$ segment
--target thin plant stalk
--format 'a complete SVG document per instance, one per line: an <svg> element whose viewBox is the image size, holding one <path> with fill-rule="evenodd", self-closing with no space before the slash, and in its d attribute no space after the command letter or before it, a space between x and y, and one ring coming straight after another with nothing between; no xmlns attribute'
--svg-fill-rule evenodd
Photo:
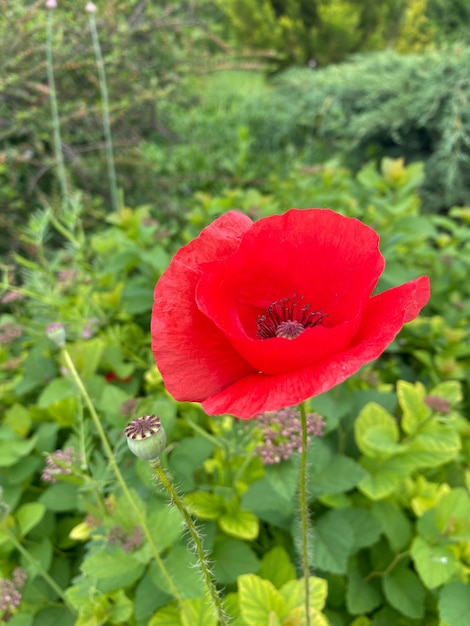
<svg viewBox="0 0 470 626"><path fill-rule="evenodd" d="M104 61L99 41L95 17L94 8L89 10L89 21L98 72L102 104L102 114L103 128L105 139L105 145L110 192L112 209L116 212L119 208L119 199L115 167L113 146L109 110L109 101Z"/></svg>
<svg viewBox="0 0 470 626"><path fill-rule="evenodd" d="M198 564L201 570L206 587L217 615L218 623L223 626L227 626L227 623L220 597L212 579L209 565L198 531L192 518L162 466L159 459L149 463L155 471L156 476L181 514L184 520L192 539L198 560Z"/></svg>
<svg viewBox="0 0 470 626"><path fill-rule="evenodd" d="M118 483L136 518L140 524L151 549L152 553L171 592L180 605L183 600L161 558L144 514L138 506L131 493L124 479L114 456L112 449L100 420L84 384L66 347L61 347L61 353L65 364L83 397L101 441L109 463L114 473Z"/></svg>
<svg viewBox="0 0 470 626"><path fill-rule="evenodd" d="M7 528L5 528L6 531L10 540L23 557L26 560L33 566L44 580L61 599L70 611L75 614L75 610L68 601L62 589L35 558L26 550L11 531Z"/></svg>
<svg viewBox="0 0 470 626"><path fill-rule="evenodd" d="M60 124L53 66L52 46L53 34L53 9L48 10L46 54L47 58L47 71L53 130L53 137L55 157L57 165L58 175L62 198L65 203L69 203L69 195L63 154L61 138Z"/></svg>
<svg viewBox="0 0 470 626"><path fill-rule="evenodd" d="M305 600L306 626L311 626L310 615L310 587L309 548L309 515L307 485L307 455L308 443L307 420L305 404L301 403L299 407L300 411L301 423L302 444L300 466L299 488L301 527L301 540L302 562L305 596Z"/></svg>

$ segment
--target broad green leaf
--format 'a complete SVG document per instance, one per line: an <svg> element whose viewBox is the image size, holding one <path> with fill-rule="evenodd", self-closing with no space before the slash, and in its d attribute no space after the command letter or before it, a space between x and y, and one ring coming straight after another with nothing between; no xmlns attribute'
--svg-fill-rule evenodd
<svg viewBox="0 0 470 626"><path fill-rule="evenodd" d="M305 589L304 578L296 580L292 580L283 585L280 591L286 602L286 609L289 613L296 607L304 606L305 602ZM321 611L325 605L328 592L328 588L326 580L313 576L309 578L309 594L310 606L317 611Z"/></svg>
<svg viewBox="0 0 470 626"><path fill-rule="evenodd" d="M104 340L98 336L93 338L86 341L87 342L82 341L72 344L68 344L68 350L75 365L82 378L86 379L92 376L96 371L100 362L106 345Z"/></svg>
<svg viewBox="0 0 470 626"><path fill-rule="evenodd" d="M171 604L164 607L158 610L153 616L148 623L148 626L182 626L179 607L175 604Z"/></svg>
<svg viewBox="0 0 470 626"><path fill-rule="evenodd" d="M312 465L312 470L309 477L309 491L312 497L318 497L324 494L335 494L342 493L354 488L366 474L363 468L357 462L350 458L339 454L332 454L328 462L321 468L317 468L315 461Z"/></svg>
<svg viewBox="0 0 470 626"><path fill-rule="evenodd" d="M17 519L20 529L21 536L23 537L41 521L46 511L46 507L41 502L36 502L32 503L29 503L22 505L16 514Z"/></svg>
<svg viewBox="0 0 470 626"><path fill-rule="evenodd" d="M280 592L270 582L252 574L248 574L240 577L238 581L240 613L242 617L248 626L264 626L272 624L280 624L286 613L286 601ZM273 618L277 618L277 622L273 622Z"/></svg>
<svg viewBox="0 0 470 626"><path fill-rule="evenodd" d="M197 491L185 496L185 503L193 514L205 520L216 520L226 511L226 504L223 497L207 492Z"/></svg>
<svg viewBox="0 0 470 626"><path fill-rule="evenodd" d="M362 463L368 474L358 485L360 490L372 500L379 500L393 493L402 486L403 480L409 476L414 468L414 461L411 455L398 455L383 461L364 458Z"/></svg>
<svg viewBox="0 0 470 626"><path fill-rule="evenodd" d="M5 426L3 430L0 433L0 467L7 467L15 465L20 459L29 455L34 448L36 443L36 437L34 436L27 440L21 439L8 428Z"/></svg>
<svg viewBox="0 0 470 626"><path fill-rule="evenodd" d="M16 613L10 618L8 622L9 626L32 626L33 622L33 616L29 611L28 613L24 612Z"/></svg>
<svg viewBox="0 0 470 626"><path fill-rule="evenodd" d="M162 552L174 544L184 531L183 521L180 512L174 507L165 507L161 504L157 509L151 512L148 516L148 523L153 535L155 544L160 552Z"/></svg>
<svg viewBox="0 0 470 626"><path fill-rule="evenodd" d="M468 626L470 623L470 589L468 585L462 582L452 582L442 588L438 602L439 612L441 620L445 622L447 626Z"/></svg>
<svg viewBox="0 0 470 626"><path fill-rule="evenodd" d="M457 381L445 381L440 383L431 390L430 395L434 395L445 399L449 401L453 405L459 404L462 400L463 396L461 383Z"/></svg>
<svg viewBox="0 0 470 626"><path fill-rule="evenodd" d="M280 546L276 546L265 554L261 562L261 567L258 574L264 579L266 579L273 583L275 587L279 589L285 583L296 578L296 573L295 568L291 561L289 556L284 548Z"/></svg>
<svg viewBox="0 0 470 626"><path fill-rule="evenodd" d="M355 619L351 622L350 626L369 626L372 624L371 623L370 619L363 615L361 615Z"/></svg>
<svg viewBox="0 0 470 626"><path fill-rule="evenodd" d="M444 546L432 546L418 536L413 541L411 547L411 555L418 573L422 581L429 589L433 589L449 581L457 570L457 566L454 554L450 549Z"/></svg>
<svg viewBox="0 0 470 626"><path fill-rule="evenodd" d="M412 384L405 381L398 381L397 386L397 394L399 403L403 414L401 424L404 431L409 435L413 434L418 428L420 424L428 418L431 414L430 408L425 404L424 399L426 395L426 391L424 387L421 383Z"/></svg>
<svg viewBox="0 0 470 626"><path fill-rule="evenodd" d="M53 380L45 387L38 400L38 406L41 408L46 408L64 399L77 396L77 388L71 377L64 377L60 378L57 378Z"/></svg>
<svg viewBox="0 0 470 626"><path fill-rule="evenodd" d="M395 419L384 408L378 404L371 402L365 406L359 415L355 423L355 436L357 444L362 453L371 458L383 458L391 455L400 450L400 446L398 442L399 432Z"/></svg>
<svg viewBox="0 0 470 626"><path fill-rule="evenodd" d="M341 509L341 514L343 517L349 524L353 531L354 541L354 546L355 550L372 545L378 540L381 532L381 528L379 523L368 509L348 507Z"/></svg>
<svg viewBox="0 0 470 626"><path fill-rule="evenodd" d="M32 423L31 412L25 407L18 403L14 403L9 409L5 411L3 419L3 424L8 425L11 430L24 439L29 431Z"/></svg>
<svg viewBox="0 0 470 626"><path fill-rule="evenodd" d="M371 511L381 525L384 534L388 540L391 547L394 552L398 552L404 549L408 544L411 538L411 525L408 519L402 510L388 502L382 501L373 503Z"/></svg>
<svg viewBox="0 0 470 626"><path fill-rule="evenodd" d="M101 583L102 588L108 591L117 590L133 583L141 577L144 567L133 555L116 549L112 552L106 552L103 550L93 553L84 560L81 566L82 571L91 578L97 578Z"/></svg>
<svg viewBox="0 0 470 626"><path fill-rule="evenodd" d="M133 614L133 610L134 606L132 601L130 600L122 589L119 589L109 595L109 610L108 608L109 622L112 624L119 624L128 623Z"/></svg>
<svg viewBox="0 0 470 626"><path fill-rule="evenodd" d="M257 538L259 531L259 520L252 512L238 509L224 514L218 519L218 523L221 529L227 534L236 538L247 540L253 540Z"/></svg>
<svg viewBox="0 0 470 626"><path fill-rule="evenodd" d="M211 558L213 565L214 576L218 583L227 584L234 583L240 575L257 572L260 566L260 562L251 548L245 542L229 538L217 542Z"/></svg>
<svg viewBox="0 0 470 626"><path fill-rule="evenodd" d="M348 583L346 595L346 601L349 612L354 615L358 615L372 611L380 605L382 601L382 596L376 585L375 581L366 581L356 566L350 566L348 574Z"/></svg>
<svg viewBox="0 0 470 626"><path fill-rule="evenodd" d="M71 511L76 509L77 505L78 489L77 485L69 483L57 483L50 486L43 492L38 501L44 505L50 510L56 512Z"/></svg>
<svg viewBox="0 0 470 626"><path fill-rule="evenodd" d="M214 613L214 606L204 598L196 598L198 599L184 600L182 604L181 617L181 622L182 626L218 626L218 620Z"/></svg>
<svg viewBox="0 0 470 626"><path fill-rule="evenodd" d="M202 596L204 592L204 585L198 565L196 555L189 551L185 545L175 545L170 550L164 561L165 568L177 589L183 599L194 599ZM150 567L152 579L157 587L168 594L173 595L168 580L154 561Z"/></svg>
<svg viewBox="0 0 470 626"><path fill-rule="evenodd" d="M450 426L441 424L435 421L428 421L404 446L407 453L413 457L416 468L432 467L436 467L454 459L460 450L461 446L460 438L457 432Z"/></svg>
<svg viewBox="0 0 470 626"><path fill-rule="evenodd" d="M443 496L439 501L436 507L435 518L436 525L441 532L445 534L449 534L453 536L460 531L465 531L467 534L469 530L470 514L470 499L467 489L463 488L455 488ZM466 540L470 541L470 536Z"/></svg>
<svg viewBox="0 0 470 626"><path fill-rule="evenodd" d="M294 513L296 507L296 503L294 495L282 495L277 492L266 476L251 485L241 499L242 506L254 513L259 518L269 522L281 528L290 529L291 519Z"/></svg>
<svg viewBox="0 0 470 626"><path fill-rule="evenodd" d="M328 512L319 519L314 530L314 544L313 559L315 568L328 572L337 573L345 573L347 565L348 558L352 551L354 543L354 533L350 525L341 515L341 509Z"/></svg>
<svg viewBox="0 0 470 626"><path fill-rule="evenodd" d="M425 590L418 578L411 570L401 568L397 568L387 575L383 577L383 587L385 595L391 605L405 615L413 619L422 619L424 612L424 608Z"/></svg>

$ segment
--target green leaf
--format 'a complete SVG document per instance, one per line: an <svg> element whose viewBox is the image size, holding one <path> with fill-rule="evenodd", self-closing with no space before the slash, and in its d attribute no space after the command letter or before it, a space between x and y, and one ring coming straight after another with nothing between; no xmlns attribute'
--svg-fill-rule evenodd
<svg viewBox="0 0 470 626"><path fill-rule="evenodd" d="M430 417L431 413L431 409L425 404L424 399L426 395L426 391L424 387L421 383L412 384L405 381L398 381L397 386L397 394L399 403L403 413L401 424L403 429L408 435L412 435L418 428L421 423Z"/></svg>
<svg viewBox="0 0 470 626"><path fill-rule="evenodd" d="M290 613L293 609L305 605L305 589L304 578L296 580L292 580L283 585L280 591L286 602L286 610ZM321 611L325 605L328 593L328 588L326 580L318 577L311 576L309 579L309 594L310 606L316 610Z"/></svg>
<svg viewBox="0 0 470 626"><path fill-rule="evenodd" d="M371 510L372 513L380 523L383 532L388 540L391 547L394 552L398 552L404 549L409 543L412 534L410 522L402 510L387 502L384 501L380 502L375 502Z"/></svg>
<svg viewBox="0 0 470 626"><path fill-rule="evenodd" d="M39 408L46 408L66 398L75 397L77 394L77 389L75 384L71 377L64 377L60 378L57 378L53 380L45 387L38 400L38 404Z"/></svg>
<svg viewBox="0 0 470 626"><path fill-rule="evenodd" d="M314 460L308 481L309 487L309 491L312 497L317 498L325 494L335 494L342 493L354 488L364 478L366 474L364 470L357 462L350 458L345 456L329 452L329 456L327 462L320 465Z"/></svg>
<svg viewBox="0 0 470 626"><path fill-rule="evenodd" d="M218 620L214 614L214 606L203 598L196 598L198 599L184 600L182 604L181 617L181 622L182 626L218 626Z"/></svg>
<svg viewBox="0 0 470 626"><path fill-rule="evenodd" d="M444 546L432 546L418 536L413 541L411 547L411 555L418 573L422 581L429 589L433 589L449 581L455 574L457 570L457 566L455 557L451 549Z"/></svg>
<svg viewBox="0 0 470 626"><path fill-rule="evenodd" d="M36 437L34 436L27 440L20 439L16 434L11 431L9 427L4 426L0 431L0 467L7 467L15 465L20 459L30 454L34 448L36 443Z"/></svg>
<svg viewBox="0 0 470 626"><path fill-rule="evenodd" d="M372 545L377 541L381 533L381 528L379 523L373 515L367 509L349 507L340 509L343 517L349 524L353 531L354 541L354 546L355 550Z"/></svg>
<svg viewBox="0 0 470 626"><path fill-rule="evenodd" d="M333 510L323 515L318 521L314 531L314 550L313 559L315 568L334 573L345 573L347 565L348 558L352 551L354 542L354 533L348 522L342 517L341 510Z"/></svg>
<svg viewBox="0 0 470 626"><path fill-rule="evenodd" d="M158 503L158 508L148 514L148 526L152 529L155 544L161 553L177 542L184 530L182 517L178 510L174 507L164 507Z"/></svg>
<svg viewBox="0 0 470 626"><path fill-rule="evenodd" d="M137 581L141 576L145 566L141 563L132 555L116 549L114 552L106 552L103 550L93 553L84 560L81 566L81 570L87 575L92 578L97 578L101 583L100 587L105 591L117 590L122 587L125 587Z"/></svg>
<svg viewBox="0 0 470 626"><path fill-rule="evenodd" d="M171 604L164 607L158 610L153 616L148 623L148 626L182 626L179 607L175 604Z"/></svg>
<svg viewBox="0 0 470 626"><path fill-rule="evenodd" d="M207 520L216 520L225 512L226 508L225 499L221 496L212 493L200 491L198 491L185 495L185 503L193 514L202 519Z"/></svg>
<svg viewBox="0 0 470 626"><path fill-rule="evenodd" d="M198 565L196 555L188 551L185 545L174 545L164 560L164 564L172 580L183 599L192 599L200 597L204 594L204 588L202 579ZM161 571L156 563L151 563L150 570L152 579L157 587L172 596L174 594L170 589L167 581L163 576Z"/></svg>
<svg viewBox="0 0 470 626"><path fill-rule="evenodd" d="M371 458L381 458L386 457L400 450L400 445L398 444L399 432L395 419L379 404L372 402L365 406L359 415L355 423L355 436L357 444L362 453Z"/></svg>
<svg viewBox="0 0 470 626"><path fill-rule="evenodd" d="M134 606L132 601L128 598L122 589L118 589L109 595L108 611L109 621L112 624L119 624L128 623L133 614L133 610Z"/></svg>
<svg viewBox="0 0 470 626"><path fill-rule="evenodd" d="M368 474L359 484L359 489L372 500L379 500L393 493L401 487L403 480L409 476L415 467L413 458L409 455L398 455L385 461L363 458L362 463Z"/></svg>
<svg viewBox="0 0 470 626"><path fill-rule="evenodd" d="M467 489L461 488L455 488L450 491L441 498L436 506L435 519L437 528L444 534L450 534L453 536L458 532L463 525L468 533L468 523L470 519L470 499ZM469 536L466 540L470 540Z"/></svg>
<svg viewBox="0 0 470 626"><path fill-rule="evenodd" d="M104 340L99 337L95 337L86 341L81 341L74 344L68 344L68 350L73 361L78 371L82 378L87 379L91 377L97 370L101 360L106 345Z"/></svg>
<svg viewBox="0 0 470 626"><path fill-rule="evenodd" d="M276 546L264 555L259 572L260 577L273 583L275 587L279 589L282 585L291 580L295 579L296 575L296 571L294 566L291 561L289 556L284 548L280 546Z"/></svg>
<svg viewBox="0 0 470 626"><path fill-rule="evenodd" d="M359 615L364 613L368 613L378 607L382 601L382 596L380 592L377 588L375 582L366 581L356 566L354 565L349 568L348 575L348 583L346 595L346 601L349 612L354 615Z"/></svg>
<svg viewBox="0 0 470 626"><path fill-rule="evenodd" d="M78 490L77 485L69 483L57 483L50 486L43 492L38 501L47 507L47 509L57 512L70 511L76 510L77 506Z"/></svg>
<svg viewBox="0 0 470 626"><path fill-rule="evenodd" d="M22 505L16 514L16 516L20 529L20 535L23 537L38 524L40 523L46 511L46 507L41 502L36 502L34 503L29 503Z"/></svg>
<svg viewBox="0 0 470 626"><path fill-rule="evenodd" d="M395 608L405 615L413 619L421 619L424 615L424 608L425 590L418 578L412 571L402 568L397 568L387 575L383 577L383 586L385 595L391 606Z"/></svg>
<svg viewBox="0 0 470 626"><path fill-rule="evenodd" d="M463 396L462 391L462 386L460 382L456 381L445 381L438 384L431 390L430 395L434 395L445 399L449 401L451 405L455 405L459 404L462 400Z"/></svg>
<svg viewBox="0 0 470 626"><path fill-rule="evenodd" d="M280 624L286 613L286 601L280 592L270 582L252 574L248 574L240 577L238 581L240 613L247 626L255 626ZM278 619L272 622L274 616Z"/></svg>
<svg viewBox="0 0 470 626"><path fill-rule="evenodd" d="M234 583L240 575L255 572L259 569L260 563L254 552L246 543L233 539L230 538L217 542L214 550L212 556L214 575L217 582L223 584L227 584Z"/></svg>
<svg viewBox="0 0 470 626"><path fill-rule="evenodd" d="M439 466L454 459L461 448L461 443L459 435L451 426L434 421L430 421L420 428L419 430L404 446L407 452L413 457L416 468L433 467Z"/></svg>
<svg viewBox="0 0 470 626"><path fill-rule="evenodd" d="M3 424L8 425L10 429L22 438L26 437L30 429L32 421L30 410L18 403L15 403L4 413Z"/></svg>
<svg viewBox="0 0 470 626"><path fill-rule="evenodd" d="M253 540L257 538L259 531L259 520L252 512L238 509L224 514L218 519L218 523L221 529L226 533L236 538L247 540Z"/></svg>
<svg viewBox="0 0 470 626"><path fill-rule="evenodd" d="M452 582L441 589L438 605L440 617L443 622L448 626L468 626L470 623L470 589L467 584L460 582Z"/></svg>

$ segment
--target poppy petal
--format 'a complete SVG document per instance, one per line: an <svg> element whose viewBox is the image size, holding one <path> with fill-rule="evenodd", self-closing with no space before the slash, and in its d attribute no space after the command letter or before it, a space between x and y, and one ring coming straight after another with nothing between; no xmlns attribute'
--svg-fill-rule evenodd
<svg viewBox="0 0 470 626"><path fill-rule="evenodd" d="M428 300L430 295L429 277L423 276L405 284L382 293L371 298L365 310L361 325L352 345L342 352L338 353L322 362L298 371L269 376L255 373L245 377L203 402L203 407L208 414L230 413L242 418L249 418L266 411L270 411L297 404L311 397L327 391L358 371L362 366L378 357L394 339L404 324L415 318Z"/></svg>
<svg viewBox="0 0 470 626"><path fill-rule="evenodd" d="M179 401L198 401L219 391L236 380L251 373L253 369L234 349L225 336L197 307L195 301L195 288L201 274L200 265L205 262L232 254L239 246L241 238L252 226L252 221L240 212L232 211L223 215L202 231L198 237L179 250L155 287L151 326L152 348L156 362L169 392Z"/></svg>

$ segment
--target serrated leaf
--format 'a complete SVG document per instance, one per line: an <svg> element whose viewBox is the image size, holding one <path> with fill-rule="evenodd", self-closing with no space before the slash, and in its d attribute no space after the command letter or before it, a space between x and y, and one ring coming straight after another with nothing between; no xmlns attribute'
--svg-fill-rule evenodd
<svg viewBox="0 0 470 626"><path fill-rule="evenodd" d="M380 605L382 601L382 596L375 586L375 584L364 579L362 575L356 567L351 567L348 573L348 583L346 595L346 601L349 612L354 615L358 615L372 611Z"/></svg>
<svg viewBox="0 0 470 626"><path fill-rule="evenodd" d="M403 480L409 476L415 467L414 461L411 455L398 455L383 461L372 459L363 458L363 465L369 474L358 484L359 489L372 500L379 500L395 492L402 484Z"/></svg>
<svg viewBox="0 0 470 626"><path fill-rule="evenodd" d="M176 507L161 507L151 512L148 516L148 526L153 530L155 544L160 552L162 552L174 544L184 531L183 519Z"/></svg>
<svg viewBox="0 0 470 626"><path fill-rule="evenodd" d="M37 440L36 435L27 440L20 439L8 429L8 433L3 432L2 435L4 435L0 440L0 467L7 467L15 465L20 459L30 454L34 448Z"/></svg>
<svg viewBox="0 0 470 626"><path fill-rule="evenodd" d="M397 394L399 403L403 414L401 422L402 427L405 432L410 435L414 433L422 422L426 420L431 414L430 408L425 404L424 399L426 395L426 391L424 387L421 383L412 384L405 381L398 381L397 386Z"/></svg>
<svg viewBox="0 0 470 626"><path fill-rule="evenodd" d="M192 599L200 597L204 594L204 585L198 565L196 555L188 551L186 547L182 545L173 546L164 560L165 567L180 595L184 599ZM152 579L157 587L168 594L173 595L173 591L170 588L168 582L155 562L150 567Z"/></svg>
<svg viewBox="0 0 470 626"><path fill-rule="evenodd" d="M185 503L193 514L205 520L216 520L225 512L226 506L224 498L212 493L200 491L198 491L185 495Z"/></svg>
<svg viewBox="0 0 470 626"><path fill-rule="evenodd" d="M447 626L468 626L470 623L470 588L464 582L452 582L441 589L438 605L441 620L445 622Z"/></svg>
<svg viewBox="0 0 470 626"><path fill-rule="evenodd" d="M391 455L400 450L400 446L398 442L399 434L398 427L395 420L383 407L378 404L371 402L365 406L358 416L354 426L356 442L362 453L368 457L373 458L383 458Z"/></svg>
<svg viewBox="0 0 470 626"><path fill-rule="evenodd" d="M257 538L259 531L259 522L257 517L252 512L238 509L224 514L218 519L218 523L221 529L227 534L236 538L247 540L253 540Z"/></svg>
<svg viewBox="0 0 470 626"><path fill-rule="evenodd" d="M261 567L258 574L264 579L270 580L274 585L278 589L288 581L295 579L296 575L295 568L292 563L289 556L284 548L280 546L276 546L265 554L261 562Z"/></svg>
<svg viewBox="0 0 470 626"><path fill-rule="evenodd" d="M121 586L130 584L139 578L142 573L144 566L132 555L119 550L111 552L102 551L93 553L84 560L81 566L82 571L89 576L100 580L113 579L120 575L125 576L126 583L123 578L122 584L118 584L113 588L117 589Z"/></svg>
<svg viewBox="0 0 470 626"><path fill-rule="evenodd" d="M314 462L309 478L309 490L313 498L328 494L336 494L345 492L353 488L365 477L366 473L362 467L352 459L343 455L335 454L330 457L329 462L319 469Z"/></svg>
<svg viewBox="0 0 470 626"><path fill-rule="evenodd" d="M346 520L342 518L340 510L333 510L322 516L318 521L314 530L314 544L313 559L315 568L328 572L337 573L341 574L346 572L348 558L352 551L354 542L354 534L352 529Z"/></svg>
<svg viewBox="0 0 470 626"><path fill-rule="evenodd" d="M404 443L404 447L409 455L412 455L417 468L432 467L436 467L454 459L461 447L461 443L459 435L451 426L441 424L435 421L430 421L421 427L417 433L406 443Z"/></svg>
<svg viewBox="0 0 470 626"><path fill-rule="evenodd" d="M286 612L286 602L283 596L270 582L252 574L242 576L238 579L239 599L240 612L242 617L248 626L256 626L265 625L273 623L273 617L277 617L277 623L280 624Z"/></svg>
<svg viewBox="0 0 470 626"><path fill-rule="evenodd" d="M203 598L196 598L198 599L185 600L182 602L181 611L181 622L182 626L218 626L218 620L215 615L212 603Z"/></svg>
<svg viewBox="0 0 470 626"><path fill-rule="evenodd" d="M344 519L349 523L354 535L354 548L358 549L372 545L378 540L381 532L381 528L379 523L373 515L367 509L349 507L341 509L341 513Z"/></svg>
<svg viewBox="0 0 470 626"><path fill-rule="evenodd" d="M152 617L148 623L148 626L182 626L180 615L180 610L176 604L172 604L164 607L158 610Z"/></svg>
<svg viewBox="0 0 470 626"><path fill-rule="evenodd" d="M304 578L297 580L292 580L283 585L280 591L286 601L286 610L289 612L296 607L305 606L305 589ZM326 580L313 576L309 578L309 596L310 606L317 611L321 611L325 605L328 592L328 588Z"/></svg>
<svg viewBox="0 0 470 626"><path fill-rule="evenodd" d="M39 408L45 408L67 398L74 397L77 395L77 388L73 380L69 377L65 377L61 378L57 378L53 380L45 387L38 400L38 404Z"/></svg>
<svg viewBox="0 0 470 626"><path fill-rule="evenodd" d="M383 502L375 502L371 510L373 515L377 518L382 528L383 532L387 538L393 551L398 552L404 549L408 544L411 538L411 525L408 519L402 510L392 505L391 503L382 501Z"/></svg>
<svg viewBox="0 0 470 626"><path fill-rule="evenodd" d="M23 537L41 521L46 511L44 504L37 502L29 503L22 505L16 514L16 516L20 529L20 535Z"/></svg>
<svg viewBox="0 0 470 626"><path fill-rule="evenodd" d="M244 542L231 538L217 542L211 558L213 564L214 576L218 583L227 584L234 583L240 575L244 574L253 573L259 570L260 562L251 548ZM276 563L276 568L283 566Z"/></svg>
<svg viewBox="0 0 470 626"><path fill-rule="evenodd" d="M385 595L391 605L406 616L415 619L421 619L424 614L424 608L425 590L418 578L411 570L403 569L394 569L391 573L383 577L383 587Z"/></svg>
<svg viewBox="0 0 470 626"><path fill-rule="evenodd" d="M421 579L428 589L433 589L449 581L457 570L455 557L452 551L448 547L438 545L432 546L418 536L413 541L411 547L411 555L417 571Z"/></svg>
<svg viewBox="0 0 470 626"><path fill-rule="evenodd" d="M455 524L456 520L468 520L470 517L470 498L466 489L461 487L453 489L441 497L436 506L435 519L436 524L439 530L443 533L450 532Z"/></svg>

